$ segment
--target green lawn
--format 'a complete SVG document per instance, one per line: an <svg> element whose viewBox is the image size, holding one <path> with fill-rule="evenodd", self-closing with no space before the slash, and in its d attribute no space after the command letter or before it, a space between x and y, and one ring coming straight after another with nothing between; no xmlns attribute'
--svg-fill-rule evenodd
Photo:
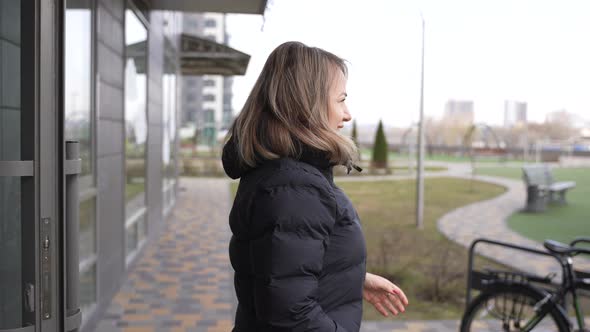
<svg viewBox="0 0 590 332"><path fill-rule="evenodd" d="M425 156L426 161L456 162L471 162L470 156L457 156L437 154L430 155L426 153ZM479 156L475 159L477 163L499 163L501 158L497 156ZM389 160L396 161L407 161L409 157L407 153L398 153L390 151L388 155ZM372 150L364 148L362 148L361 151L364 160L370 160L372 155ZM415 159L417 157L415 155L411 158ZM513 162L516 160L507 160Z"/></svg>
<svg viewBox="0 0 590 332"><path fill-rule="evenodd" d="M590 168L558 168L553 170L555 181L576 181L576 188L570 189L567 194L568 206L551 206L543 213L528 213L520 212L511 216L508 221L510 227L522 235L541 242L547 239L553 239L564 242L570 242L573 238L581 236L590 236L590 206L588 198L590 194ZM489 168L483 167L477 169L477 174L491 175L521 180L522 172L521 168ZM523 207L525 198L523 197Z"/></svg>
<svg viewBox="0 0 590 332"><path fill-rule="evenodd" d="M141 193L145 191L145 184L141 182L137 183L127 183L125 187L125 191L126 199L127 202L131 200L136 196Z"/></svg>
<svg viewBox="0 0 590 332"><path fill-rule="evenodd" d="M425 191L424 230L417 230L415 226L415 180L372 182L343 182L338 184L348 195L357 209L361 219L367 243L368 256L367 267L368 271L385 276L404 289L410 300L410 305L405 313L395 319L458 319L462 314L465 289L465 276L468 250L446 239L436 228L436 220L451 210L470 203L494 197L506 191L503 187L479 182L471 189L469 180L446 178L425 179ZM364 320L386 319L376 312L370 304L365 303ZM237 183L232 183L232 191L237 190ZM484 260L478 258L477 262L481 264ZM486 265L493 265L486 261Z"/></svg>
<svg viewBox="0 0 590 332"><path fill-rule="evenodd" d="M356 164L364 170L361 172L351 171L350 175L347 175L346 170L344 167L335 168L334 173L335 176L367 176L379 175L383 175L383 169L372 169L368 161L362 161ZM386 175L406 175L410 173L408 167L403 166L399 166L393 162L389 166L389 173ZM442 166L425 166L424 169L425 172L440 172L447 171L449 168ZM411 167L412 172L416 172L416 167Z"/></svg>
<svg viewBox="0 0 590 332"><path fill-rule="evenodd" d="M505 191L503 187L477 182L471 192L469 180L445 178L435 178L425 180L425 190L424 231L417 230L415 226L415 181L409 180L398 181L342 183L339 185L351 199L360 216L367 241L368 259L368 271L384 275L403 288L410 299L411 305L401 319L448 319L459 318L463 309L462 301L465 289L465 272L468 252L462 247L446 239L436 228L436 221L446 213L463 205L497 196ZM369 304L365 303L364 320L383 319Z"/></svg>

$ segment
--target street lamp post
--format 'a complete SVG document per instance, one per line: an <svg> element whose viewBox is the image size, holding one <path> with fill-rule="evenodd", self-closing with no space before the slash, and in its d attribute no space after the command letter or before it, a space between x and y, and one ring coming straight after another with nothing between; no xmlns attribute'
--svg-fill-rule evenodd
<svg viewBox="0 0 590 332"><path fill-rule="evenodd" d="M416 224L418 229L423 229L423 220L424 198L424 180L423 176L424 168L423 162L424 158L424 140L425 136L424 131L424 117L423 113L424 105L424 55L425 33L425 21L421 12L422 28L422 43L421 66L421 81L419 122L418 125L418 148L417 171L417 186L416 191L417 195L416 200Z"/></svg>

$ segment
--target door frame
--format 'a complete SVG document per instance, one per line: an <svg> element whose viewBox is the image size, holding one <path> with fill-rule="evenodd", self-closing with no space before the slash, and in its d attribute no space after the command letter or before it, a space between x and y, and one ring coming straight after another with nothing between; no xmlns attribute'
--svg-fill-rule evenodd
<svg viewBox="0 0 590 332"><path fill-rule="evenodd" d="M73 245L66 242L66 175L80 174L80 159L66 161L66 148L64 124L65 117L64 100L64 32L65 0L21 0L20 5L20 121L20 160L0 160L0 176L20 177L20 191L21 257L22 327L3 329L0 332L38 332L79 331L81 317L77 296L78 249L77 228L70 228L70 238L75 237ZM73 280L65 280L68 274L66 261L68 250L75 253L69 255L71 261L75 256L75 270L70 270ZM70 223L77 225L78 208L77 201L69 207L75 207ZM76 308L68 313L66 305Z"/></svg>
<svg viewBox="0 0 590 332"><path fill-rule="evenodd" d="M39 16L38 45L37 63L38 67L37 79L38 89L38 140L36 146L38 161L37 165L38 197L39 215L37 219L40 223L38 228L37 243L39 256L38 292L39 300L37 308L37 315L41 323L36 325L44 332L53 332L64 331L65 323L64 315L66 289L64 279L65 274L64 253L64 182L64 150L65 146L63 128L63 18L65 7L63 0L37 0ZM51 225L49 239L54 245L50 246L51 262L49 267L51 278L49 290L51 299L43 299L43 271L44 261L42 244L46 236L43 232L44 224L49 218ZM48 304L52 308L45 308Z"/></svg>
<svg viewBox="0 0 590 332"><path fill-rule="evenodd" d="M59 107L60 76L58 59L62 56L59 47L59 16L61 0L20 0L20 41L19 78L14 80L20 83L20 119L18 124L20 133L20 160L9 160L0 162L0 176L15 176L20 178L21 187L20 191L21 259L22 327L0 330L14 332L58 332L63 322L61 304L63 297L57 290L62 289L61 256L60 215L62 210L59 204L63 190L60 186L60 157L63 149L60 144Z"/></svg>

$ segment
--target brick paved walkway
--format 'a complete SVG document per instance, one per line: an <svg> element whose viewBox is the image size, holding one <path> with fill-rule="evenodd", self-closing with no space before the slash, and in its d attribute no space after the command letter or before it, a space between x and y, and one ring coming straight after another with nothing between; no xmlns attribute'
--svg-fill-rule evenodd
<svg viewBox="0 0 590 332"><path fill-rule="evenodd" d="M439 332L457 332L459 328L459 322L454 320L444 320L440 321L368 321L363 321L360 332Z"/></svg>
<svg viewBox="0 0 590 332"><path fill-rule="evenodd" d="M229 242L230 232L227 220L230 208L230 195L228 181L213 179L192 179L182 178L179 185L187 190L180 191L176 207L159 239L148 247L113 300L105 316L95 331L102 332L160 331L215 332L226 332L232 329L235 302L233 288L233 274L229 261L227 247Z"/></svg>
<svg viewBox="0 0 590 332"><path fill-rule="evenodd" d="M507 218L524 207L526 194L524 185L522 181L486 176L476 176L475 179L501 185L507 188L507 192L493 199L476 203L456 209L445 215L438 222L438 227L440 231L452 240L466 247L470 246L473 240L482 237L515 244L544 250L542 244L524 237L510 230L506 223ZM559 279L561 274L560 266L554 258L532 254L507 248L482 244L478 244L478 253L504 264L520 270L543 275L553 272L557 273ZM575 258L575 266L582 270L590 270L590 260L581 258ZM456 175L465 178L466 176Z"/></svg>
<svg viewBox="0 0 590 332"><path fill-rule="evenodd" d="M231 330L236 303L232 285L233 272L229 263L227 248L230 235L227 219L231 205L228 179L196 179L182 178L179 185L186 190L180 192L176 207L161 236L148 247L134 267L95 332L158 331L218 332ZM505 226L504 219L524 204L524 189L520 181L478 176L478 179L504 185L509 189L504 195L488 201L477 203L452 211L439 220L439 229L455 241L468 246L474 238L483 236L531 246L539 245L512 232ZM431 332L449 332L458 330L458 321L365 321L361 327L362 332L390 331ZM482 254L494 257L522 268L546 270L551 265L498 252L483 250ZM450 165L449 170L431 175L467 177L466 167ZM414 177L410 175L403 177L374 177L374 181L381 180ZM357 178L349 177L343 181L358 181Z"/></svg>

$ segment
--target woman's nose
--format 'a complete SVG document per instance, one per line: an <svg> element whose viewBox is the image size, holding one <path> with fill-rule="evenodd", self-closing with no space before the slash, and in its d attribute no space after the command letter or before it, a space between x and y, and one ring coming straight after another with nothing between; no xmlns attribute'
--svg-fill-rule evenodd
<svg viewBox="0 0 590 332"><path fill-rule="evenodd" d="M346 109L344 112L344 114L343 121L347 122L351 120L352 118L350 112Z"/></svg>

